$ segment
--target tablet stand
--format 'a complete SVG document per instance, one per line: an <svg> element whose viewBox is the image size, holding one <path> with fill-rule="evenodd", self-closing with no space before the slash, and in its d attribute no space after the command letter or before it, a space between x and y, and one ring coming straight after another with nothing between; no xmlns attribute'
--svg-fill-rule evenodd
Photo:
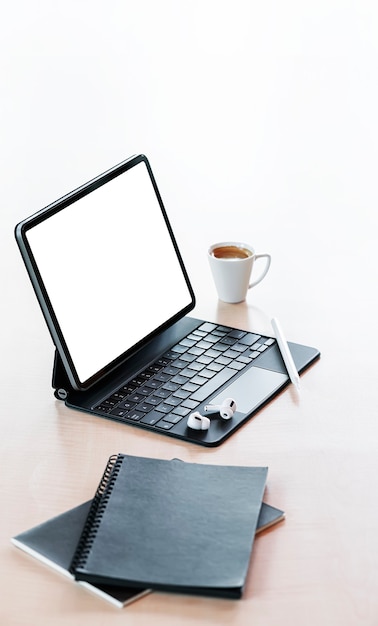
<svg viewBox="0 0 378 626"><path fill-rule="evenodd" d="M63 401L67 399L70 391L72 391L72 387L70 383L63 365L61 359L57 350L55 350L53 369L52 381L52 385L54 389L54 396L58 399Z"/></svg>

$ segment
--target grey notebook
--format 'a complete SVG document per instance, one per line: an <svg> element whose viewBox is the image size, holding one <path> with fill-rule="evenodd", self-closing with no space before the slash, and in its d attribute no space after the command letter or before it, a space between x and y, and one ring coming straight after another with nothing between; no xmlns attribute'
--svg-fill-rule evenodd
<svg viewBox="0 0 378 626"><path fill-rule="evenodd" d="M14 545L64 575L73 579L73 575L68 571L92 502L88 501L15 536L11 540ZM95 585L83 582L82 584L90 591L118 607L122 607L145 595L148 590L135 588L119 587L112 585Z"/></svg>
<svg viewBox="0 0 378 626"><path fill-rule="evenodd" d="M78 547L70 568L76 579L96 584L112 584L217 596L240 598L243 591L262 503L268 468L262 467L207 465L138 457L120 454L110 458L91 506Z"/></svg>

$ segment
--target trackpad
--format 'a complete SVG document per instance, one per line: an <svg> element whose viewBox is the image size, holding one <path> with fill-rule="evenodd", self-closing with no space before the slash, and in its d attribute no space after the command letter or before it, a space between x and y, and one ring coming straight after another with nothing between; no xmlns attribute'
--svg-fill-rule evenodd
<svg viewBox="0 0 378 626"><path fill-rule="evenodd" d="M235 400L237 407L237 412L248 414L255 410L261 404L267 400L287 382L288 378L286 374L260 368L256 366L244 371L242 375L229 385L222 390L222 392L211 399L211 403L220 404L225 398L230 397Z"/></svg>

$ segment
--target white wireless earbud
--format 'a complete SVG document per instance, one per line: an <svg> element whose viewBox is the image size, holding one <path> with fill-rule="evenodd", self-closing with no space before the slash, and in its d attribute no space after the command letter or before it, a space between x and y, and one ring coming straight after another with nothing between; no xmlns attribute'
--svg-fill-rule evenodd
<svg viewBox="0 0 378 626"><path fill-rule="evenodd" d="M236 402L231 398L227 398L223 400L221 405L216 405L210 404L205 406L204 409L207 412L218 412L223 419L227 420L231 418L234 414L236 410ZM210 419L207 417L202 415L197 411L190 414L187 422L187 426L192 429L197 430L208 430L210 426Z"/></svg>
<svg viewBox="0 0 378 626"><path fill-rule="evenodd" d="M187 426L192 429L197 430L208 430L210 425L210 420L207 416L203 416L197 411L195 412L190 414L190 415L187 421Z"/></svg>
<svg viewBox="0 0 378 626"><path fill-rule="evenodd" d="M219 411L220 416L224 419L228 420L233 416L236 410L236 402L231 398L227 398L223 400L221 405L214 405L210 404L205 406L204 409L207 412L215 412Z"/></svg>

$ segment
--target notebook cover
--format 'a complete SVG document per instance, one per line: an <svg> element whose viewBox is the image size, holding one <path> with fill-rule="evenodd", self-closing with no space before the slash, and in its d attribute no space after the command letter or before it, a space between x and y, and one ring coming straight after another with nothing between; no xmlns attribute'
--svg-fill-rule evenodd
<svg viewBox="0 0 378 626"><path fill-rule="evenodd" d="M76 579L98 584L113 584L236 598L241 597L247 573L265 486L268 468L261 467L205 465L173 460L169 461L120 454L110 459L92 505L71 567Z"/></svg>
<svg viewBox="0 0 378 626"><path fill-rule="evenodd" d="M14 545L73 580L73 576L69 571L69 567L90 509L91 501L88 501L51 519L13 537L11 541ZM145 595L149 591L144 589L121 587L106 585L94 585L86 583L80 583L92 592L118 607L122 607Z"/></svg>

